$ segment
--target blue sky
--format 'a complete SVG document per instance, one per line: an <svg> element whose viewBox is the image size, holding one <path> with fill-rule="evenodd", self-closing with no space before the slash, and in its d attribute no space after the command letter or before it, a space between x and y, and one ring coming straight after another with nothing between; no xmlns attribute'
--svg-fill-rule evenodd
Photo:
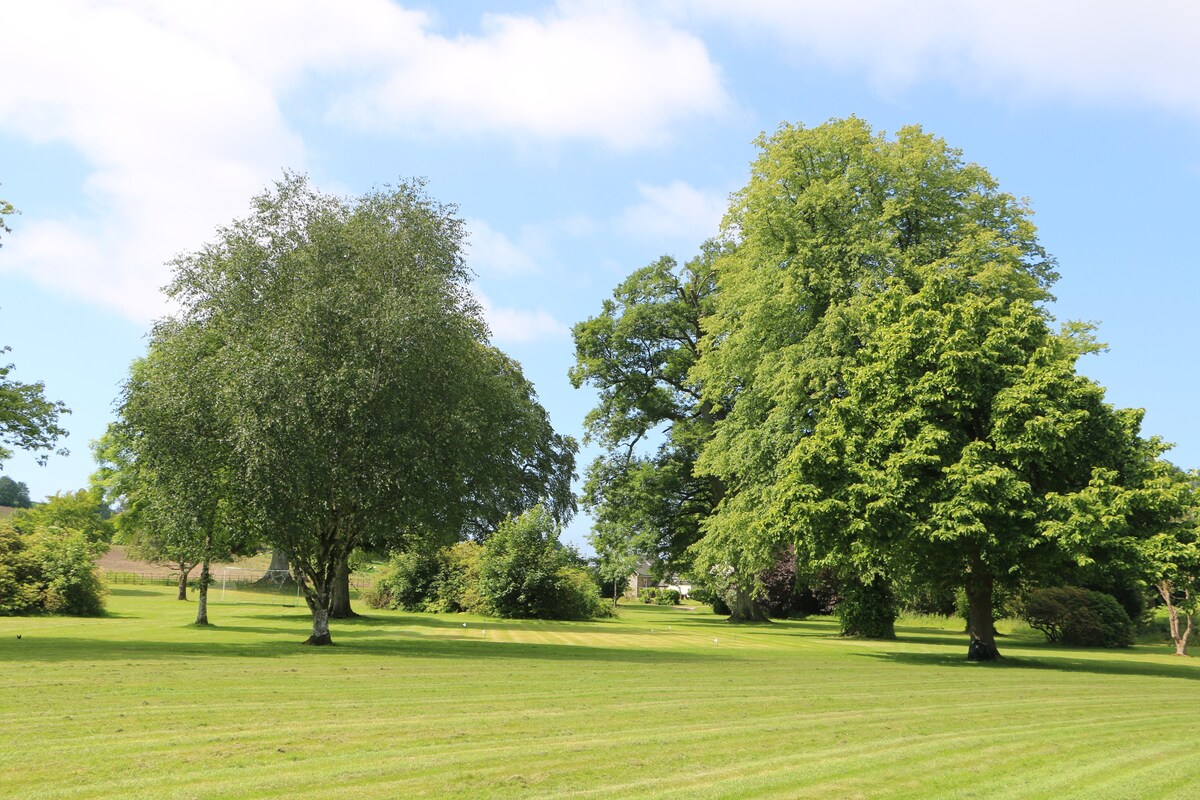
<svg viewBox="0 0 1200 800"><path fill-rule="evenodd" d="M1097 321L1110 352L1086 359L1081 368L1108 388L1111 403L1146 408L1145 430L1177 444L1169 457L1183 467L1200 467L1195 309L1200 293L1195 220L1200 178L1200 6L1187 2L829 2L664 0L639 2L234 2L172 3L63 1L10 6L0 33L0 195L21 209L0 249L0 344L10 344L15 379L45 381L47 396L67 402L70 455L41 468L21 453L3 465L4 473L28 484L35 499L84 486L93 467L87 443L103 431L130 361L142 353L150 321L168 310L159 294L172 255L202 246L219 226L247 212L250 197L287 169L305 172L325 191L353 194L401 177L424 176L434 197L457 204L473 235L468 258L497 344L521 361L560 430L577 436L593 396L570 388L571 325L594 314L622 276L666 253L686 260L718 227L728 194L746 182L755 137L785 121L813 125L852 113L887 131L918 123L990 170L1007 192L1030 199L1043 242L1059 261L1057 316ZM567 532L580 543L589 524L583 516Z"/></svg>

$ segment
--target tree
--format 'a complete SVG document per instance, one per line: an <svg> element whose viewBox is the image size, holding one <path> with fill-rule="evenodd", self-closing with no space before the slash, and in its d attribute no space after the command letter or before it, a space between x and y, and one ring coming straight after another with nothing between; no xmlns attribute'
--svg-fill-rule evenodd
<svg viewBox="0 0 1200 800"><path fill-rule="evenodd" d="M589 541L597 555L597 569L598 577L606 586L611 588L613 605L616 606L630 578L636 571L645 554L653 550L652 544L637 532L625 529L610 521L600 521L593 528L588 537Z"/></svg>
<svg viewBox="0 0 1200 800"><path fill-rule="evenodd" d="M58 424L59 416L71 413L63 403L46 400L44 393L44 382L22 383L8 377L14 368L13 363L0 366L0 465L13 454L6 445L29 451L53 451L57 440L67 435L67 431ZM44 454L38 458L38 464L45 464L48 456ZM0 353L7 353L12 348L0 346ZM59 449L58 454L66 454L65 450Z"/></svg>
<svg viewBox="0 0 1200 800"><path fill-rule="evenodd" d="M110 427L108 447L112 468L123 464L127 500L137 508L139 528L131 539L136 551L152 560L168 560L180 569L180 599L186 599L187 575L194 566L200 565L196 625L209 625L207 599L211 563L255 551L259 542L230 510L236 464L231 456L228 420L222 415L211 387L220 377L213 373L218 342L204 326L167 320L155 325L147 356L133 364L122 394L121 424Z"/></svg>
<svg viewBox="0 0 1200 800"><path fill-rule="evenodd" d="M80 532L93 544L109 542L113 538L114 529L111 510L105 503L101 493L91 489L81 489L74 492L58 493L48 498L46 502L29 506L13 514L13 523L18 529L30 532L36 528L55 528L68 529Z"/></svg>
<svg viewBox="0 0 1200 800"><path fill-rule="evenodd" d="M1070 498L1108 481L1121 481L1141 416L1105 405L1101 387L1074 372L1077 358L1098 348L1082 325L1054 332L1045 306L1055 274L1024 205L1002 191L982 167L962 162L961 153L916 127L903 128L892 141L852 117L810 129L786 125L760 141L749 184L735 196L724 225L735 246L717 263L718 292L694 374L715 406L736 396L705 448L698 468L726 482L728 497L708 524L704 548L764 565L782 545L795 544L809 561L870 586L899 577L921 585L965 587L974 657L998 658L992 627L993 588L1046 574L1070 558L1081 557L1088 544L1051 530Z"/></svg>
<svg viewBox="0 0 1200 800"><path fill-rule="evenodd" d="M700 255L681 267L668 255L628 276L613 292L613 298L604 302L601 314L575 326L576 363L569 376L576 389L588 383L599 391L598 403L587 417L585 441L598 441L605 451L588 469L582 499L597 519L593 544L614 570L639 557L649 559L663 572L687 571L693 559L690 549L702 536L702 525L725 494L721 479L696 474L695 462L719 415L691 373L699 352L704 320L711 312L716 281L713 264L723 250L716 242L707 242ZM762 612L744 587L746 580L732 582L746 602L734 605L737 613L761 618ZM657 439L659 445L651 452L644 452Z"/></svg>
<svg viewBox="0 0 1200 800"><path fill-rule="evenodd" d="M1153 527L1138 542L1147 580L1156 590L1167 609L1169 629L1176 655L1184 656L1195 628L1194 619L1200 608L1200 472L1186 472L1166 462L1159 462L1154 479L1147 482L1146 494L1152 494L1150 502L1143 505L1156 511Z"/></svg>
<svg viewBox="0 0 1200 800"><path fill-rule="evenodd" d="M339 571L358 545L398 548L408 541L450 541L479 521L484 511L535 488L569 482L574 443L565 438L539 439L545 459L529 458L525 443L497 433L508 416L482 423L474 413L503 386L514 387L519 370L486 345L486 330L468 286L469 275L462 258L463 227L453 208L429 199L418 181L374 191L352 201L320 194L302 177L289 175L255 200L252 215L220 230L216 241L173 262L175 273L168 291L181 309L169 324L206 344L198 369L204 386L182 383L215 412L220 429L218 462L230 470L223 509L239 526L286 553L314 616L310 644L331 644L328 621ZM538 474L499 487L499 479L524 469Z"/></svg>
<svg viewBox="0 0 1200 800"><path fill-rule="evenodd" d="M18 482L8 476L0 476L0 506L5 506L19 508L28 508L32 505L27 485L23 482Z"/></svg>

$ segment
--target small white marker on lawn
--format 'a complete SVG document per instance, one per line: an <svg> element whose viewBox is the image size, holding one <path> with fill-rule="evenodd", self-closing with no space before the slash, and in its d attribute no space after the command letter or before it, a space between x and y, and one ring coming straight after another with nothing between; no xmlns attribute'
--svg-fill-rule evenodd
<svg viewBox="0 0 1200 800"><path fill-rule="evenodd" d="M714 644L720 643L718 638L714 638Z"/></svg>

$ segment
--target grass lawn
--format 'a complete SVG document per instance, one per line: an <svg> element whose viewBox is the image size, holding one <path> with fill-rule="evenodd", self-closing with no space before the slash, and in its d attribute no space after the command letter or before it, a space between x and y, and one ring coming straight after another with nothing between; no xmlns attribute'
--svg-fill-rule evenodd
<svg viewBox="0 0 1200 800"><path fill-rule="evenodd" d="M106 619L0 618L0 796L18 798L319 798L506 797L652 798L767 797L1192 798L1200 727L1200 664L1171 656L1167 645L1119 651L1087 651L1048 646L1027 630L1004 637L1000 665L968 664L964 637L936 620L914 620L895 642L841 641L833 621L823 619L734 628L708 612L630 605L618 620L583 623L522 622L371 611L369 619L333 623L334 648L302 648L310 624L306 609L284 606L279 596L215 591L211 630L193 628L194 604L175 601L172 587L113 587Z"/></svg>

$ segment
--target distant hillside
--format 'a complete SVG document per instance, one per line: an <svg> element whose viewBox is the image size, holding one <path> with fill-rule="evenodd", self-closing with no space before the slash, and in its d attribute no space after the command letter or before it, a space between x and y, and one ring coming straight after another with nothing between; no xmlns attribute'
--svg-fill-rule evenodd
<svg viewBox="0 0 1200 800"><path fill-rule="evenodd" d="M0 505L0 519L5 519L12 515L17 509L13 507L5 506Z"/></svg>

